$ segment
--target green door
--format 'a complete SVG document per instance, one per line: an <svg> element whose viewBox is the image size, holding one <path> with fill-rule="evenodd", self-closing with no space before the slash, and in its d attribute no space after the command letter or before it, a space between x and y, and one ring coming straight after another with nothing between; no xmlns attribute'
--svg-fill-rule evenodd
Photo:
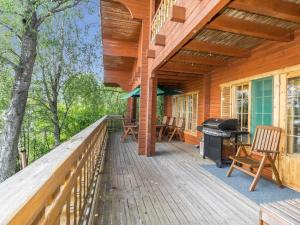
<svg viewBox="0 0 300 225"><path fill-rule="evenodd" d="M260 79L252 81L251 102L251 141L252 141L254 133L255 133L256 126L261 125L272 125L273 123L273 77L268 77L266 78Z"/></svg>

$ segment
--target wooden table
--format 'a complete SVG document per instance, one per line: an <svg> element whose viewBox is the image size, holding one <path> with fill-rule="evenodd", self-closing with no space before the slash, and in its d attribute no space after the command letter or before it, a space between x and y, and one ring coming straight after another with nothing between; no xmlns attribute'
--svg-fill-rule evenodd
<svg viewBox="0 0 300 225"><path fill-rule="evenodd" d="M127 124L125 125L124 126L124 132L122 136L121 137L121 141L124 142L126 137L130 134L132 134L133 137L136 142L137 138L135 134L135 131L133 131L138 129L138 125L134 124Z"/></svg>

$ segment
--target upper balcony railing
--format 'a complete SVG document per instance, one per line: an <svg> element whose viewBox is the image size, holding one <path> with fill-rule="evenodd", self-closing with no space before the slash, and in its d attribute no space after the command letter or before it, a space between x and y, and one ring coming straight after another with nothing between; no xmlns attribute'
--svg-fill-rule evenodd
<svg viewBox="0 0 300 225"><path fill-rule="evenodd" d="M110 120L116 120L116 117L111 117L105 116L95 123L82 131L66 142L56 148L24 169L0 184L0 224L20 224L24 225L35 224L77 224L88 223L89 221L94 201L95 192L97 192L97 181L101 175L102 166L103 166L108 135L109 126L119 127L119 126Z"/></svg>
<svg viewBox="0 0 300 225"><path fill-rule="evenodd" d="M153 19L151 29L151 34L152 42L155 38L156 34L158 34L161 28L166 21L170 16L171 9L174 4L175 4L177 0L162 0L162 1Z"/></svg>

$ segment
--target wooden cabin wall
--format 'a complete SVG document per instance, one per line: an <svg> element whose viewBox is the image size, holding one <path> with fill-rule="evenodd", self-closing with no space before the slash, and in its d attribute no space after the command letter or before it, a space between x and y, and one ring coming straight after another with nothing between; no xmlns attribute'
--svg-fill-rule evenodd
<svg viewBox="0 0 300 225"><path fill-rule="evenodd" d="M172 116L172 96L165 96L164 99L164 115L168 116L168 117Z"/></svg>
<svg viewBox="0 0 300 225"><path fill-rule="evenodd" d="M295 33L295 40L291 42L283 43L285 42L269 42L260 46L256 50L252 52L251 57L243 59L237 60L234 62L221 69L214 71L211 76L210 104L210 117L220 117L221 99L221 92L220 85L224 83L236 80L269 72L291 66L295 65L300 64L300 33L299 31Z"/></svg>
<svg viewBox="0 0 300 225"><path fill-rule="evenodd" d="M198 108L197 123L198 125L202 123L204 118L203 117L204 112L203 95L203 78L201 77L188 82L182 83L181 89L184 93L197 92L198 94ZM201 135L200 131L195 134L188 132L184 132L184 135L185 143L192 144L199 144L199 140L201 136ZM169 96L165 97L165 115L170 116L172 116L172 96Z"/></svg>
<svg viewBox="0 0 300 225"><path fill-rule="evenodd" d="M300 31L296 32L294 41L285 43L271 42L266 43L254 50L249 58L241 59L236 61L221 69L216 70L211 74L210 103L209 117L220 117L221 105L221 90L220 85L229 82L262 74L266 74L270 71L270 75L274 75L273 71L282 70L289 67L300 65ZM278 161L279 172L284 184L292 188L300 191L300 158L299 154L286 154L286 139L285 132L286 128L285 119L285 113L274 112L274 118L277 117L279 126L283 129L282 142L280 146L280 150L281 152ZM276 103L282 106L286 106L286 99L281 96L285 93L280 93L280 101ZM264 172L265 177L272 177L271 170L267 169ZM282 86L282 83L277 86ZM281 75L285 75L278 72Z"/></svg>

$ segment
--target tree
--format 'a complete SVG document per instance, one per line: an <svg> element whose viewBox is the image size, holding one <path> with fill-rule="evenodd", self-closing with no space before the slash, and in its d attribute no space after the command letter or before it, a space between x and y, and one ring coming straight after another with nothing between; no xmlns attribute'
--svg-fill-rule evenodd
<svg viewBox="0 0 300 225"><path fill-rule="evenodd" d="M57 13L64 11L79 4L83 0L57 0L53 1L45 0L0 0L0 31L4 33L7 44L1 44L0 49L0 58L1 62L11 66L14 71L15 80L13 85L11 98L9 106L5 114L4 121L4 128L0 138L0 183L4 180L15 173L16 167L16 162L18 154L18 142L20 134L22 122L24 117L27 100L37 53L38 39L38 35L43 23Z"/></svg>

